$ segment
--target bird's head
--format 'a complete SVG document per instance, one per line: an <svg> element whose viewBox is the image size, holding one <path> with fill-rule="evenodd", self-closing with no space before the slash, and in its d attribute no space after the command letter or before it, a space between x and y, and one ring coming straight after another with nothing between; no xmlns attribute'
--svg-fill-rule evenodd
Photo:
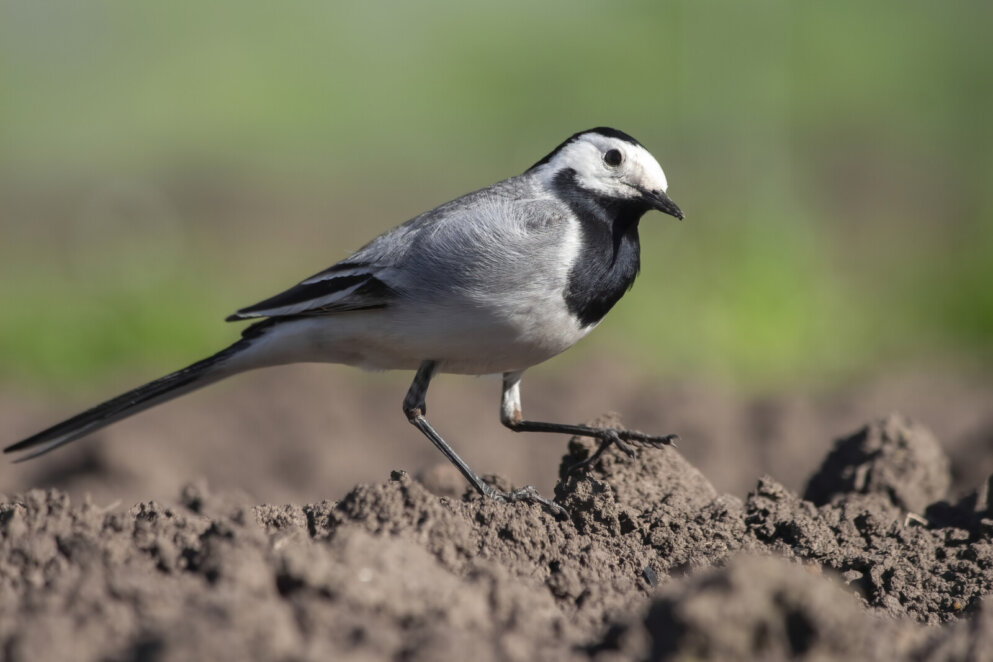
<svg viewBox="0 0 993 662"><path fill-rule="evenodd" d="M604 126L574 134L528 170L551 187L565 173L581 189L608 200L641 204L646 209L656 209L681 220L685 217L681 210L667 195L668 183L660 164L638 141L623 132Z"/></svg>

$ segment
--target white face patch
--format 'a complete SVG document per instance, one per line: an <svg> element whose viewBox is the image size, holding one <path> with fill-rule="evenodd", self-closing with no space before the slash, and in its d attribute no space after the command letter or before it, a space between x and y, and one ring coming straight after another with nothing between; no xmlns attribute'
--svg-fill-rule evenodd
<svg viewBox="0 0 993 662"><path fill-rule="evenodd" d="M644 147L616 138L594 133L588 133L582 135L559 151L550 161L539 168L538 173L544 184L550 185L555 176L564 169L570 168L575 171L579 185L586 189L614 198L637 198L640 194L639 189L651 191L667 191L668 183L660 164ZM621 153L621 163L615 166L608 165L603 156L613 149Z"/></svg>

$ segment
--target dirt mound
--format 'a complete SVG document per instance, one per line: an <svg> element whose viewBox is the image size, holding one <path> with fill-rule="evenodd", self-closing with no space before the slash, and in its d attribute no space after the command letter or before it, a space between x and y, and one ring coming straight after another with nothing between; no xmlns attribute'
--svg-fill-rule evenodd
<svg viewBox="0 0 993 662"><path fill-rule="evenodd" d="M913 424L898 416L892 416L874 425L868 425L849 437L838 441L818 471L811 477L803 497L819 506L849 494L878 494L887 497L894 506L913 512L923 512L928 505L946 496L950 486L950 464L934 436L922 426Z"/></svg>
<svg viewBox="0 0 993 662"><path fill-rule="evenodd" d="M572 516L563 522L535 505L494 503L474 495L440 496L401 471L382 484L357 486L337 503L252 507L236 495L211 495L203 485L188 485L175 506L146 502L125 512L72 503L55 490L0 499L0 650L6 660L242 660L464 660L816 659L820 660L985 659L993 644L993 614L982 603L993 587L993 518L986 486L956 503L940 501L948 485L948 462L927 430L891 416L840 442L809 483L808 493L820 506L763 477L745 501L720 493L674 449L641 451L633 458L609 452L586 471L563 475L555 494ZM575 438L562 467L589 456L594 443ZM424 478L434 491L451 493L452 483L442 474Z"/></svg>

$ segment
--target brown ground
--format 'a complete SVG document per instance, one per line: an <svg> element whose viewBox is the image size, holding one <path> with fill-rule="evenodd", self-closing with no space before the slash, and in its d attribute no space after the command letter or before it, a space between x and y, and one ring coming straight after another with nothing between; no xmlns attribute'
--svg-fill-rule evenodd
<svg viewBox="0 0 993 662"><path fill-rule="evenodd" d="M0 460L0 493L14 493L40 486L56 486L77 500L89 494L97 504L173 499L189 480L203 478L217 491L241 491L253 503L309 502L341 498L358 482L379 482L397 467L416 475L448 463L407 421L400 410L410 373L371 374L340 366L313 365L272 369L242 376L153 409L40 459L18 466ZM612 363L589 362L557 372L537 368L525 375L522 390L525 415L536 420L578 422L614 409L630 427L660 434L671 432L681 435L679 450L721 491L744 497L763 473L771 475L795 492L801 489L836 437L888 412L902 412L934 430L952 460L953 493L970 490L993 471L993 380L933 369L892 376L821 394L800 390L763 398L743 397L719 386L631 377L631 371ZM443 375L433 382L427 398L431 421L478 472L500 474L518 484L533 484L550 493L567 439L559 435L513 434L498 424L500 379ZM0 444L7 445L155 375L143 374L96 386L70 400L25 396L12 385L0 386Z"/></svg>
<svg viewBox="0 0 993 662"><path fill-rule="evenodd" d="M17 496L0 498L0 658L12 660L262 660L812 659L993 659L993 611L982 603L993 587L993 514L986 477L993 471L993 386L959 377L898 378L819 398L801 394L747 401L713 388L634 383L615 371L589 365L578 372L525 381L525 405L530 417L574 421L612 404L634 428L682 435L680 450L642 451L633 460L610 452L588 472L571 475L553 489L572 517L561 522L534 505L492 503L470 494L398 412L403 383L327 367L273 370L172 403L107 431L104 441L91 440L26 465L0 465L0 490ZM566 439L509 433L496 422L498 382L441 377L429 400L432 419L478 471L500 473L516 484L533 482L549 495ZM0 397L0 415L13 441L73 409L15 397ZM916 423L876 415L899 408L935 431L942 443ZM591 443L573 441L564 462L586 456ZM833 448L830 439L876 421Z"/></svg>

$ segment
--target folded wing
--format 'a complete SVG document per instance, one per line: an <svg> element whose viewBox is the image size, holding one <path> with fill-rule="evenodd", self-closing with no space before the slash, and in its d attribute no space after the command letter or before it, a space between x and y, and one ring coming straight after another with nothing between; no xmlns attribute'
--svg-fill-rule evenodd
<svg viewBox="0 0 993 662"><path fill-rule="evenodd" d="M377 276L381 268L359 262L342 262L309 278L281 293L253 305L239 310L228 317L227 322L264 317L294 317L323 315L346 311L363 310L386 307L398 294Z"/></svg>
<svg viewBox="0 0 993 662"><path fill-rule="evenodd" d="M422 287L425 278L432 277L435 295L442 296L446 287L456 287L485 278L509 272L527 274L527 270L514 269L509 263L533 260L534 243L558 238L551 231L563 212L546 201L530 198L535 193L510 179L490 187L468 194L425 213L377 237L346 259L279 294L241 310L228 317L228 321L261 318L280 318L324 315L348 311L385 308L398 298ZM512 291L517 284L500 282L494 285Z"/></svg>

